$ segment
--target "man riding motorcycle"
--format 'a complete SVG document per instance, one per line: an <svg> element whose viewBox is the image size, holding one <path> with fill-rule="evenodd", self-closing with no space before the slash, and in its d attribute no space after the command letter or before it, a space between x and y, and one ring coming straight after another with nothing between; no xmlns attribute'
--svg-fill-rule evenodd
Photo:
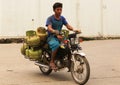
<svg viewBox="0 0 120 85"><path fill-rule="evenodd" d="M54 14L49 17L48 18L46 22L46 25L48 29L48 36L47 41L49 46L52 51L50 65L51 69L56 70L57 68L54 62L55 57L58 49L60 45L60 41L62 38L59 34L62 29L62 26L65 25L67 29L72 30L70 31L80 32L80 30L74 30L72 26L70 26L64 17L65 16L61 16L62 10L62 6L63 8L62 3L57 2L57 3L54 4L53 7ZM56 36L53 35L56 34Z"/></svg>

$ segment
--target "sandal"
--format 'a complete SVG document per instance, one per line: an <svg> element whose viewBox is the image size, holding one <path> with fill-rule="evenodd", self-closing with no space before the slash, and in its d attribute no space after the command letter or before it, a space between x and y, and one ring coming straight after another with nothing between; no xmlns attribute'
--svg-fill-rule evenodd
<svg viewBox="0 0 120 85"><path fill-rule="evenodd" d="M52 70L57 71L57 69L56 65L52 62L50 62L50 66Z"/></svg>

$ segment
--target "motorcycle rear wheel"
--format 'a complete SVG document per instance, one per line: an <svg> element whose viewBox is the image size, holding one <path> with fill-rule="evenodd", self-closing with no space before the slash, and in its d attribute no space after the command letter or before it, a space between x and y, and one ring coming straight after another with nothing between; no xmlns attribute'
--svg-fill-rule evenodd
<svg viewBox="0 0 120 85"><path fill-rule="evenodd" d="M49 68L41 67L39 65L39 67L41 71L44 75L49 75L52 71L53 70Z"/></svg>
<svg viewBox="0 0 120 85"><path fill-rule="evenodd" d="M75 82L79 84L79 85L83 85L89 80L90 72L90 67L88 62L86 58L79 55L74 55L76 56L75 60L76 62L74 62L72 60L71 65L71 74ZM75 63L77 62L78 63L81 63L77 66L75 67ZM86 78L82 79L82 77L83 76ZM85 73L87 74L84 74L83 72L86 71ZM85 65L85 67L82 66ZM76 68L77 67L77 70ZM76 76L76 74L77 74L77 75ZM79 77L80 77L80 78L79 79Z"/></svg>
<svg viewBox="0 0 120 85"><path fill-rule="evenodd" d="M52 71L52 70L49 66L49 68L39 66L39 67L41 71L44 75L49 75ZM43 53L45 54L42 56L47 58L50 57L50 53L49 52L44 50L44 52Z"/></svg>

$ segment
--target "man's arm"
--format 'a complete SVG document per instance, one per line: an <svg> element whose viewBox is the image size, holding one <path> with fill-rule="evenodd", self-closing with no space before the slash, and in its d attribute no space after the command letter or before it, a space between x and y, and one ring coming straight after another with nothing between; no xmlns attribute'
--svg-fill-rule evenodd
<svg viewBox="0 0 120 85"><path fill-rule="evenodd" d="M50 31L52 33L59 34L59 31L53 29L51 25L46 26L48 27L48 31ZM58 40L59 39L61 39L63 38L59 35L57 35Z"/></svg>
<svg viewBox="0 0 120 85"><path fill-rule="evenodd" d="M68 24L64 25L68 28L66 29L73 31L73 27Z"/></svg>
<svg viewBox="0 0 120 85"><path fill-rule="evenodd" d="M53 29L51 25L46 26L48 27L48 31L52 33L59 34L59 31Z"/></svg>
<svg viewBox="0 0 120 85"><path fill-rule="evenodd" d="M74 28L68 24L64 25L68 28L66 29L76 32L81 33L81 31L79 30L72 29Z"/></svg>
<svg viewBox="0 0 120 85"><path fill-rule="evenodd" d="M65 18L62 16L63 22L63 23L67 28L67 29L72 31L82 33L80 32L82 31L78 30L73 29L73 27L69 25Z"/></svg>
<svg viewBox="0 0 120 85"><path fill-rule="evenodd" d="M46 26L48 27L48 31L51 31L49 32L54 33L55 30L53 29L51 25Z"/></svg>

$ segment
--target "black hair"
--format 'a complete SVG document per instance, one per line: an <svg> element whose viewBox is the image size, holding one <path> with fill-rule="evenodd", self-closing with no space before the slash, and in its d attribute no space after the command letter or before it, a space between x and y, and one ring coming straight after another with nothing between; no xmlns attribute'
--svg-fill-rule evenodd
<svg viewBox="0 0 120 85"><path fill-rule="evenodd" d="M62 3L58 2L56 2L53 6L53 10L54 10L59 7L63 8L62 7Z"/></svg>

